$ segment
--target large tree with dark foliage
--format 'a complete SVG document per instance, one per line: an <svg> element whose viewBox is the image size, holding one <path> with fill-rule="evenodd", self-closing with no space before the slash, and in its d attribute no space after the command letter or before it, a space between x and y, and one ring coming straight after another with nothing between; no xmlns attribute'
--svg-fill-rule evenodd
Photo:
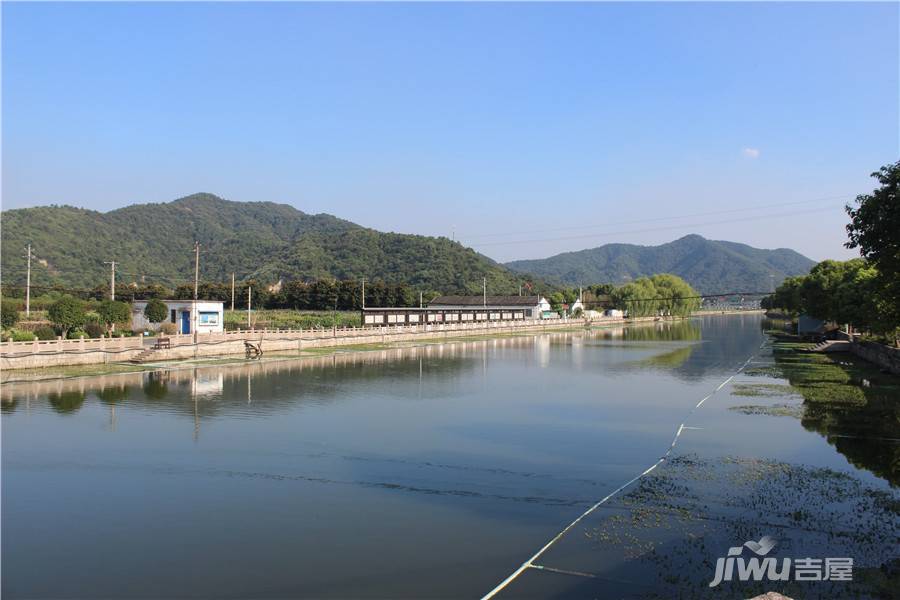
<svg viewBox="0 0 900 600"><path fill-rule="evenodd" d="M861 255L875 265L883 276L895 279L900 278L900 199L897 192L900 187L900 161L893 164L884 166L872 175L882 186L869 194L859 195L856 199L857 207L848 205L846 209L851 219L847 227L849 241L845 244L847 248L859 248Z"/></svg>
<svg viewBox="0 0 900 600"><path fill-rule="evenodd" d="M845 244L849 248L859 248L860 252L878 271L872 286L885 309L882 315L886 326L900 327L900 199L897 194L900 187L900 161L882 167L872 175L881 186L871 193L857 196L855 207L847 205L846 209L851 219L847 227L849 241Z"/></svg>

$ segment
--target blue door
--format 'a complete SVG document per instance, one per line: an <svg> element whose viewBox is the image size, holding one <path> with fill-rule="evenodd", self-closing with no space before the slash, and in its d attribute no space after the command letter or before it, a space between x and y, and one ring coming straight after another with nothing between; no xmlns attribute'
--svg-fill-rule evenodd
<svg viewBox="0 0 900 600"><path fill-rule="evenodd" d="M181 334L187 334L191 333L190 326L190 311L183 311L181 314Z"/></svg>

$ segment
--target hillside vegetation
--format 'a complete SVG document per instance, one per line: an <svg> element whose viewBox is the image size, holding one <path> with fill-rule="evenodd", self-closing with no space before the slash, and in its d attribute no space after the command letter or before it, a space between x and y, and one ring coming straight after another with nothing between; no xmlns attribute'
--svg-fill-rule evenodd
<svg viewBox="0 0 900 600"><path fill-rule="evenodd" d="M639 278L661 273L677 274L695 289L704 294L735 291L768 291L788 277L807 273L815 262L790 249L764 250L733 242L708 240L698 235L689 235L672 242L658 246L642 246L627 244L610 244L591 249L560 254L546 259L512 261L505 265L516 271L533 274L549 281L570 285L605 283L620 285Z"/></svg>
<svg viewBox="0 0 900 600"><path fill-rule="evenodd" d="M51 206L3 211L2 265L4 285L22 285L25 280L24 246L30 242L37 260L33 262L32 285L61 285L83 288L109 282L109 267L104 261L119 261L118 282L154 283L175 286L193 281L193 241L198 240L202 244L201 277L203 281L227 282L235 271L238 280L253 280L272 283L283 280L338 279L401 282L420 288L448 292L480 292L483 276L494 293L515 293L522 278L492 260L446 238L379 232L327 214L309 215L287 205L265 202L231 202L210 194L196 194L169 203L134 205L104 213L68 206Z"/></svg>

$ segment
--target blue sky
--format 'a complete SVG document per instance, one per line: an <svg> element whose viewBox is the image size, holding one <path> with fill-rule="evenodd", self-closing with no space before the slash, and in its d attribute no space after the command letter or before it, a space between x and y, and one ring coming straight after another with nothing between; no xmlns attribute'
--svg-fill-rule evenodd
<svg viewBox="0 0 900 600"><path fill-rule="evenodd" d="M614 242L657 244L691 233L764 247L792 247L815 259L845 258L842 203L873 188L870 172L900 157L900 17L898 4L268 4L258 3L2 4L3 209L54 203L108 210L132 203L167 201L202 190L234 200L285 202L307 212L327 212L381 230L452 236L496 259L532 258Z"/></svg>

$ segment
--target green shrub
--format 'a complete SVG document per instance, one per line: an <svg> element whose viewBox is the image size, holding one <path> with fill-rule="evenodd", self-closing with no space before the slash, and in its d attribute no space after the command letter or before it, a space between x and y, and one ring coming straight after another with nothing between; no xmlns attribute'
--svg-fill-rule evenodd
<svg viewBox="0 0 900 600"><path fill-rule="evenodd" d="M51 322L61 330L63 337L67 337L67 333L70 329L81 328L84 324L86 320L85 307L83 302L71 296L63 296L48 309L48 316Z"/></svg>
<svg viewBox="0 0 900 600"><path fill-rule="evenodd" d="M80 328L73 328L68 331L67 335L67 339L78 339L82 337L88 338L89 336L84 329Z"/></svg>
<svg viewBox="0 0 900 600"><path fill-rule="evenodd" d="M165 303L158 299L154 298L149 301L145 307L144 312L145 318L152 323L161 323L166 320L169 311Z"/></svg>
<svg viewBox="0 0 900 600"><path fill-rule="evenodd" d="M16 342L27 341L33 341L35 336L32 332L28 331L13 329L9 329L8 336L12 338L12 340Z"/></svg>
<svg viewBox="0 0 900 600"><path fill-rule="evenodd" d="M19 319L19 311L22 307L18 301L7 299L3 299L0 303L0 325L5 329L9 329L15 326Z"/></svg>
<svg viewBox="0 0 900 600"><path fill-rule="evenodd" d="M109 328L115 325L124 325L130 323L131 317L131 305L125 302L109 300L105 300L100 303L97 309L100 321Z"/></svg>
<svg viewBox="0 0 900 600"><path fill-rule="evenodd" d="M32 332L33 336L38 338L40 340L53 340L57 338L57 334L55 330L48 326L42 326L37 328Z"/></svg>
<svg viewBox="0 0 900 600"><path fill-rule="evenodd" d="M106 329L102 324L95 320L92 320L85 323L84 330L89 338L99 338L105 334Z"/></svg>

